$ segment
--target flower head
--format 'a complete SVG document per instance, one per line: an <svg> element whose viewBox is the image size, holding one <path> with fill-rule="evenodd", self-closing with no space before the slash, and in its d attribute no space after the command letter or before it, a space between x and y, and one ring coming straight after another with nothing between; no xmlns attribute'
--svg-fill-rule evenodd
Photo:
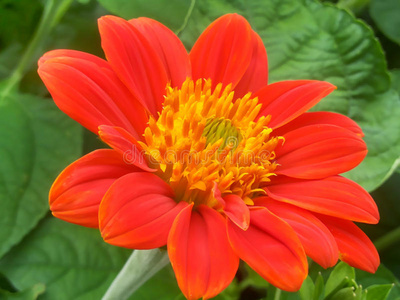
<svg viewBox="0 0 400 300"><path fill-rule="evenodd" d="M330 83L312 80L285 81L268 84L267 57L263 43L244 18L230 13L214 21L203 33L188 54L179 39L167 28L154 20L143 18L128 21L112 16L103 17L98 21L106 60L79 51L59 50L47 52L39 61L39 74L59 108L98 136L112 148L93 151L68 166L55 181L50 192L50 206L54 216L67 221L89 227L99 227L105 241L114 245L135 249L148 249L166 246L180 288L188 299L211 298L227 287L234 277L241 259L272 284L287 291L297 291L307 275L307 255L325 268L335 265L339 258L351 265L373 273L379 264L379 257L371 241L353 222L376 223L379 218L377 207L368 193L356 183L338 175L355 167L363 160L367 152L360 127L348 117L330 112L306 112L336 88Z"/></svg>

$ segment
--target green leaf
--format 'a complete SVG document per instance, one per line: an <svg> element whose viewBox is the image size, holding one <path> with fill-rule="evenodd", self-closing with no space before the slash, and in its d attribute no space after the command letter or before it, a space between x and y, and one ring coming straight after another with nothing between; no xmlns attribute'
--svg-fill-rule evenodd
<svg viewBox="0 0 400 300"><path fill-rule="evenodd" d="M0 224L0 257L23 238L38 222L48 211L48 192L54 179L63 168L79 156L81 149L81 128L57 109L52 101L30 95L14 94L4 99L0 106L0 155L2 159L0 166Z"/></svg>
<svg viewBox="0 0 400 300"><path fill-rule="evenodd" d="M385 285L374 285L370 286L367 290L367 295L366 299L369 300L386 300L390 292L394 285L395 284L387 284Z"/></svg>
<svg viewBox="0 0 400 300"><path fill-rule="evenodd" d="M303 283L299 291L299 293L301 300L307 300L312 299L312 298L314 291L314 284L310 276L307 276L307 277Z"/></svg>
<svg viewBox="0 0 400 300"><path fill-rule="evenodd" d="M357 300L357 295L355 292L355 291L354 287L347 287L342 289L341 289L337 292L331 297L328 299L333 300Z"/></svg>
<svg viewBox="0 0 400 300"><path fill-rule="evenodd" d="M32 287L16 293L12 293L7 291L0 290L0 298L4 300L33 300L37 299L39 295L43 294L45 290L45 285L40 283L33 285Z"/></svg>
<svg viewBox="0 0 400 300"><path fill-rule="evenodd" d="M316 280L315 280L313 296L312 300L322 300L324 297L324 288L325 290L324 281L321 273L318 273Z"/></svg>
<svg viewBox="0 0 400 300"><path fill-rule="evenodd" d="M21 0L2 0L0 3L0 41L1 49L4 49L4 46L15 42L19 42L23 43L29 40L34 31L37 20L41 13L43 7L42 6L41 1Z"/></svg>
<svg viewBox="0 0 400 300"><path fill-rule="evenodd" d="M114 247L105 243L100 236L98 230L78 226L50 217L42 221L38 227L0 261L0 272L6 275L17 289L23 290L37 283L44 283L47 289L40 299L75 300L100 299L125 262L131 252L126 249Z"/></svg>
<svg viewBox="0 0 400 300"><path fill-rule="evenodd" d="M371 286L378 285L394 285L392 289L390 290L387 300L396 300L400 299L400 284L398 280L389 269L387 269L382 263L374 275L360 270L356 270L357 282L367 289Z"/></svg>
<svg viewBox="0 0 400 300"><path fill-rule="evenodd" d="M268 282L263 278L247 264L245 262L241 267L243 266L243 269L246 275L245 279L240 283L241 286L245 288L251 285L257 287L261 288L265 288L268 286Z"/></svg>
<svg viewBox="0 0 400 300"><path fill-rule="evenodd" d="M233 1L219 1L205 0L197 2L186 28L180 36L189 48L208 24L217 17L228 12L238 12L245 16L264 41L269 57L270 82L293 79L314 79L330 81L339 88L322 101L315 109L320 110L334 111L347 115L359 123L364 130L369 152L367 157L362 164L345 175L358 182L370 191L376 188L393 173L400 151L400 130L398 123L400 116L400 104L397 93L390 89L390 79L381 47L370 28L345 11L328 4L324 4L311 0L278 0L264 1L260 0L250 1L239 0Z"/></svg>
<svg viewBox="0 0 400 300"><path fill-rule="evenodd" d="M241 296L242 291L242 287L238 284L237 280L234 279L228 287L215 297L211 299L216 300L238 300L242 299ZM182 298L177 297L177 298L173 300L183 300L186 298L182 297Z"/></svg>
<svg viewBox="0 0 400 300"><path fill-rule="evenodd" d="M400 69L394 69L396 70L391 70L390 75L391 73L392 85L393 89L395 89L400 96Z"/></svg>
<svg viewBox="0 0 400 300"><path fill-rule="evenodd" d="M149 280L142 286L136 291L130 299L133 300L151 300L155 299L160 300L184 300L185 298L178 287L172 267L168 265Z"/></svg>
<svg viewBox="0 0 400 300"><path fill-rule="evenodd" d="M146 282L163 268L170 263L166 249L161 250L157 248L153 249L143 250L134 250L129 258L121 270L108 289L102 300L115 300L113 299L125 300L137 290Z"/></svg>
<svg viewBox="0 0 400 300"><path fill-rule="evenodd" d="M187 0L134 0L136 1L128 0L98 0L104 7L112 13L126 19L135 18L145 16L159 21L174 31L180 29L183 24L184 24L185 18L189 10L191 1Z"/></svg>
<svg viewBox="0 0 400 300"><path fill-rule="evenodd" d="M355 279L355 273L354 268L350 267L347 263L341 262L336 265L336 266L332 271L326 283L325 288L325 294L327 297L331 294L333 294L337 291L342 288L347 287L350 281Z"/></svg>
<svg viewBox="0 0 400 300"><path fill-rule="evenodd" d="M370 1L371 0L339 0L337 4L338 7L341 8L345 9L350 10L354 13L357 14L361 13L368 5Z"/></svg>
<svg viewBox="0 0 400 300"><path fill-rule="evenodd" d="M400 30L399 32L400 24L400 17L399 19L400 11L400 1L396 0L371 0L370 7L370 14L372 18L381 31L390 39L399 44L400 44Z"/></svg>
<svg viewBox="0 0 400 300"><path fill-rule="evenodd" d="M9 76L13 69L15 65L17 65L18 61L20 58L22 50L22 46L21 45L17 43L13 43L12 45L3 48L0 52L0 79L3 79Z"/></svg>

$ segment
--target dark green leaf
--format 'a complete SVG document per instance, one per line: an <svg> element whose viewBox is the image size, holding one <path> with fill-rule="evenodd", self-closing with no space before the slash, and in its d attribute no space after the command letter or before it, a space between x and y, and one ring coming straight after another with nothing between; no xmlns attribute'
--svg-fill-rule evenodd
<svg viewBox="0 0 400 300"><path fill-rule="evenodd" d="M245 279L240 283L241 286L246 287L250 285L257 287L264 288L268 287L268 282L263 278L255 271L245 263L244 263L240 266L244 268L243 269L246 275Z"/></svg>
<svg viewBox="0 0 400 300"><path fill-rule="evenodd" d="M0 218L1 222L0 231L0 257L27 234L48 211L48 192L53 181L61 170L78 157L81 151L81 128L57 109L52 101L28 95L14 94L2 100L0 107L0 151L2 160L0 166Z"/></svg>
<svg viewBox="0 0 400 300"><path fill-rule="evenodd" d="M352 118L362 126L369 151L368 156L361 165L346 175L359 183L369 190L373 190L393 173L400 151L400 129L397 124L400 117L400 104L397 93L390 89L390 81L382 49L369 28L348 13L333 6L310 0L295 0L247 1L242 0L230 1L217 1L206 0L197 2L187 27L180 35L189 48L208 23L225 12L239 12L245 16L264 41L269 57L269 65L271 82L293 79L316 79L329 81L338 86L338 90L321 102L315 109L319 110L336 111Z"/></svg>
<svg viewBox="0 0 400 300"><path fill-rule="evenodd" d="M20 292L13 293L6 291L0 290L0 298L6 300L33 300L37 299L39 295L43 294L45 290L45 285L41 284L43 283L39 283L34 285L30 288L24 290Z"/></svg>
<svg viewBox="0 0 400 300"><path fill-rule="evenodd" d="M72 2L71 6L60 21L52 30L52 31L46 39L42 48L42 52L39 52L37 58L42 55L47 51L57 49L72 49L87 52L102 57L104 56L100 43L100 38L97 25L97 19L108 12L96 2L92 0L87 4L83 4L76 1ZM48 92L37 74L37 65L36 61L24 77L20 85L21 91L42 96L48 95ZM5 61L5 66L11 66L7 59L10 59L10 55L4 57ZM1 67L2 57L0 54L0 65ZM15 62L13 66L18 63ZM1 77L1 68L0 75Z"/></svg>
<svg viewBox="0 0 400 300"><path fill-rule="evenodd" d="M37 283L42 283L46 285L46 290L41 299L55 299L59 300L82 299L100 299L132 251L111 246L105 243L97 230L74 225L51 217L42 221L39 226L16 247L0 261L0 271L10 279L17 289L23 290Z"/></svg>
<svg viewBox="0 0 400 300"><path fill-rule="evenodd" d="M370 14L374 21L382 32L389 38L394 41L400 44L400 30L399 32L400 24L400 20L399 16L400 14L400 1L396 0L371 0L370 7Z"/></svg>
<svg viewBox="0 0 400 300"><path fill-rule="evenodd" d="M340 0L337 2L337 6L341 8L349 10L356 14L360 13L368 6L369 2L369 0Z"/></svg>
<svg viewBox="0 0 400 300"><path fill-rule="evenodd" d="M391 70L391 74L392 84L393 89L395 89L400 96L400 69L395 69L397 70Z"/></svg>
<svg viewBox="0 0 400 300"><path fill-rule="evenodd" d="M43 294L45 290L45 285L44 285L40 283L33 285L32 287L16 293L12 293L7 291L0 290L0 298L6 300L33 300L37 299L39 295Z"/></svg>
<svg viewBox="0 0 400 300"><path fill-rule="evenodd" d="M23 0L0 0L0 49L4 49L6 45L9 45L14 42L23 43L29 40L37 23L42 11L42 6L41 1Z"/></svg>
<svg viewBox="0 0 400 300"><path fill-rule="evenodd" d="M134 293L130 299L135 300L151 300L155 299L160 300L184 300L185 298L181 292L178 286L175 278L174 273L170 265L168 265L149 280L141 287Z"/></svg>
<svg viewBox="0 0 400 300"><path fill-rule="evenodd" d="M129 0L98 0L102 5L112 13L126 19L136 18L143 16L149 17L157 20L164 24L174 31L180 29L184 22L186 16L189 10L190 4L190 0L137 0L133 1Z"/></svg>
<svg viewBox="0 0 400 300"><path fill-rule="evenodd" d="M0 79L3 79L9 76L20 58L22 51L22 46L17 43L12 44L12 45L2 48L0 52Z"/></svg>

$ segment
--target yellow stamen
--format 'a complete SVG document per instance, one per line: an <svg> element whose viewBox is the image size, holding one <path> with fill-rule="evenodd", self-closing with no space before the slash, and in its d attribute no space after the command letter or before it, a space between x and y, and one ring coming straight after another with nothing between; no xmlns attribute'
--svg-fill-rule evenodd
<svg viewBox="0 0 400 300"><path fill-rule="evenodd" d="M274 171L277 166L274 149L283 138L271 136L272 131L268 126L271 116L264 116L255 120L261 108L257 98L251 98L251 93L246 94L243 98L234 100L234 94L230 84L223 89L221 83L212 88L211 80L200 79L195 82L187 78L180 89L167 86L164 107L157 121L153 118L149 119L149 124L144 133L145 143L141 143L147 155L157 162L158 175L169 183L175 192L177 201L186 201L195 205L204 204L211 206L218 205L213 192L216 184L222 195L235 194L241 197L246 204L253 205L252 199L265 193L263 189L266 183L270 181L270 177L275 175Z"/></svg>

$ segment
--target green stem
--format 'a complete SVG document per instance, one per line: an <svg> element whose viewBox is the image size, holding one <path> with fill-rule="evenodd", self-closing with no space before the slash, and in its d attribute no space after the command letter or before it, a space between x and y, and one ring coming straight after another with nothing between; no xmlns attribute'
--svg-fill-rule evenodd
<svg viewBox="0 0 400 300"><path fill-rule="evenodd" d="M44 40L66 11L73 0L48 0L46 4L37 29L36 30L33 37L18 64L11 75L6 81L4 88L0 96L0 100L6 96L15 88L17 88L19 83L31 65L37 58L38 52Z"/></svg>
<svg viewBox="0 0 400 300"><path fill-rule="evenodd" d="M101 300L126 300L141 286L149 279L169 263L167 251L158 249L153 249L151 250L135 250L129 258L122 269L113 282Z"/></svg>
<svg viewBox="0 0 400 300"><path fill-rule="evenodd" d="M280 300L281 296L281 290L277 288L276 287L275 297L274 295L274 300Z"/></svg>
<svg viewBox="0 0 400 300"><path fill-rule="evenodd" d="M395 229L386 234L378 239L374 242L375 246L376 247L378 251L382 251L388 248L394 244L400 242L400 227L399 227Z"/></svg>
<svg viewBox="0 0 400 300"><path fill-rule="evenodd" d="M180 32L186 28L188 21L193 11L195 4L196 0L191 0L191 2L187 13L184 19L182 26L177 30L175 32L176 35L179 35Z"/></svg>
<svg viewBox="0 0 400 300"><path fill-rule="evenodd" d="M282 290L272 285L269 285L267 291L267 296L266 300L280 300L281 298L281 294Z"/></svg>

